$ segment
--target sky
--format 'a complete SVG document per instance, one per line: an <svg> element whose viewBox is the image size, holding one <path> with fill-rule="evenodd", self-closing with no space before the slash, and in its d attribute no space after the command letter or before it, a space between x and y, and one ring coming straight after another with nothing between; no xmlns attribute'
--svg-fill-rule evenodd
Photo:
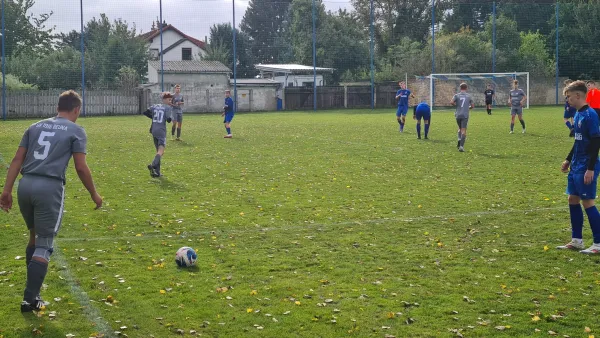
<svg viewBox="0 0 600 338"><path fill-rule="evenodd" d="M186 34L201 40L208 36L210 27L215 23L232 22L232 0L162 0L163 18L168 24L172 24ZM83 5L83 15L84 23L95 17L99 17L101 13L105 13L111 21L120 18L131 24L135 23L137 32L146 32L150 30L153 22L159 17L160 9L159 0L130 0L126 1L112 0L84 0ZM35 15L54 12L47 23L48 28L54 26L58 32L67 32L73 30L80 30L80 0L37 0L30 12ZM350 0L324 0L327 10L335 11L340 8L351 9ZM236 10L236 26L239 26L248 5L249 0L235 0Z"/></svg>

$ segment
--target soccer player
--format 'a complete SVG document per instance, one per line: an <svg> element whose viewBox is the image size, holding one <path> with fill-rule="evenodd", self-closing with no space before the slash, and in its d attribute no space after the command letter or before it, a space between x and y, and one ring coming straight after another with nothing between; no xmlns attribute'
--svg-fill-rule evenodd
<svg viewBox="0 0 600 338"><path fill-rule="evenodd" d="M0 207L7 212L12 208L12 192L15 181L20 171L22 175L17 191L18 204L23 218L29 230L29 242L26 248L27 277L23 300L21 304L21 312L43 311L45 304L39 294L47 272L50 257L53 252L55 238L60 228L63 213L65 185L66 181L65 176L69 161L73 157L77 174L89 193L98 210L102 205L102 199L96 190L90 170L86 163L87 137L84 129L75 123L79 116L82 102L80 97L75 91L65 91L59 97L56 117L40 121L32 125L25 131L17 151L9 167L4 188L0 198Z"/></svg>
<svg viewBox="0 0 600 338"><path fill-rule="evenodd" d="M424 122L424 139L428 139L428 135L429 131L431 115L431 109L429 105L423 100L423 101L413 108L413 117L416 121L417 138L421 140L421 118Z"/></svg>
<svg viewBox="0 0 600 338"><path fill-rule="evenodd" d="M458 128L458 140L457 147L460 152L464 152L464 146L466 139L466 130L467 128L470 110L474 108L474 104L471 96L467 92L468 87L466 83L460 83L460 92L454 95L453 99L451 101L451 105L456 106L455 117L457 122Z"/></svg>
<svg viewBox="0 0 600 338"><path fill-rule="evenodd" d="M166 124L172 121L171 115L172 115L171 103L173 97L171 93L166 92L161 94L162 102L164 103L154 105L147 109L143 114L152 120L150 131L153 137L156 153L155 157L152 163L147 166L150 172L152 178L163 176L160 170L161 160L165 150L167 133Z"/></svg>
<svg viewBox="0 0 600 338"><path fill-rule="evenodd" d="M598 113L600 112L600 90L597 89L595 81L588 81L586 84L588 91L586 98L586 101L592 109Z"/></svg>
<svg viewBox="0 0 600 338"><path fill-rule="evenodd" d="M177 136L176 141L181 141L181 132L183 116L183 112L182 107L184 104L184 97L180 94L181 90L180 85L175 85L175 94L172 94L173 96L171 104L172 108L173 118L173 123L171 131L172 133L172 138L176 137L175 136L175 131L177 131Z"/></svg>
<svg viewBox="0 0 600 338"><path fill-rule="evenodd" d="M226 90L225 106L223 107L223 111L222 116L224 116L224 122L223 120L226 130L227 134L223 137L226 138L232 138L231 130L230 125L235 113L234 110L234 103L232 97L231 99L231 94L230 90Z"/></svg>
<svg viewBox="0 0 600 338"><path fill-rule="evenodd" d="M573 137L574 135L573 119L577 110L577 109L569 104L569 100L565 96L565 100L564 119L565 125L566 125L570 132L568 137ZM564 82L566 88L569 84L573 82L573 81L569 79Z"/></svg>
<svg viewBox="0 0 600 338"><path fill-rule="evenodd" d="M484 91L486 107L488 115L492 115L492 107L493 101L495 98L495 92L492 88L492 84L488 84L487 87L488 88Z"/></svg>
<svg viewBox="0 0 600 338"><path fill-rule="evenodd" d="M561 249L579 250L584 254L600 254L600 214L595 204L597 188L597 180L600 169L600 164L598 160L598 154L600 147L600 130L597 113L586 104L586 95L587 91L586 84L582 81L575 81L566 88L565 92L570 104L577 109L574 119L575 137L574 144L569 154L561 166L561 171L568 174L567 190L572 232L572 241L556 248ZM582 235L584 218L580 202L585 209L591 227L594 244L585 250Z"/></svg>
<svg viewBox="0 0 600 338"><path fill-rule="evenodd" d="M397 120L400 126L399 132L403 132L404 127L406 115L407 115L409 103L409 98L415 98L411 91L407 89L405 81L399 81L399 85L401 89L397 91L396 95L396 99L398 103L397 113L396 114Z"/></svg>
<svg viewBox="0 0 600 338"><path fill-rule="evenodd" d="M514 134L514 128L515 116L518 116L520 122L522 126L522 133L524 134L526 131L525 122L522 117L523 113L523 106L526 99L526 95L522 89L518 88L518 80L513 80L513 88L510 92L508 102L511 107L511 117L510 134Z"/></svg>

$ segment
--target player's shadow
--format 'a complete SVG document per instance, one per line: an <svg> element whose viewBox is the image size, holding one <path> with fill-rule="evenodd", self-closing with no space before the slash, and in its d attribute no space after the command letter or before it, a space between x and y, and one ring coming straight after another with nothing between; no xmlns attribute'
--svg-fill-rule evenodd
<svg viewBox="0 0 600 338"><path fill-rule="evenodd" d="M184 272L199 272L200 270L200 268L196 265L195 265L191 267L178 267L178 270Z"/></svg>
<svg viewBox="0 0 600 338"><path fill-rule="evenodd" d="M167 178L163 176L157 179L158 186L162 189L168 190L179 191L188 191L187 187L182 184L180 184Z"/></svg>
<svg viewBox="0 0 600 338"><path fill-rule="evenodd" d="M54 326L52 321L48 320L48 317L46 316L39 318L33 313L24 313L23 316L25 327L22 332L19 332L19 337L28 338L39 335L43 337L64 337L68 332L61 331L60 329ZM33 331L37 329L38 331Z"/></svg>

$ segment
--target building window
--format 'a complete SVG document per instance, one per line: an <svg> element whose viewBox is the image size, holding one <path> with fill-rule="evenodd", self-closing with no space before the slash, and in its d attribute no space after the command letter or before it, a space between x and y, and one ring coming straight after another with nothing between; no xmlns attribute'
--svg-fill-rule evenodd
<svg viewBox="0 0 600 338"><path fill-rule="evenodd" d="M294 83L293 82L289 82L288 85L288 87L294 87Z"/></svg>
<svg viewBox="0 0 600 338"><path fill-rule="evenodd" d="M182 48L182 60L192 60L192 49L190 48Z"/></svg>
<svg viewBox="0 0 600 338"><path fill-rule="evenodd" d="M159 57L159 49L150 49L150 58L153 60L157 60Z"/></svg>

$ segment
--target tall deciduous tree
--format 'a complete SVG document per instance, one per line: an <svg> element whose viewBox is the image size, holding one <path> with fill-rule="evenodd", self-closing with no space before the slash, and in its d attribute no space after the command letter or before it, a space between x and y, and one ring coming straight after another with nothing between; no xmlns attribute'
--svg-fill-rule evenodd
<svg viewBox="0 0 600 338"><path fill-rule="evenodd" d="M240 25L240 29L250 38L252 54L256 62L267 64L277 63L282 57L279 55L284 51L276 46L278 40L283 33L283 27L285 23L286 13L292 1L293 0L250 0L248 7Z"/></svg>
<svg viewBox="0 0 600 338"><path fill-rule="evenodd" d="M214 24L210 29L210 37L207 57L202 58L222 62L233 71L233 31L230 23ZM237 77L242 78L247 77L251 77L257 73L254 67L250 38L247 34L236 28L236 37Z"/></svg>
<svg viewBox="0 0 600 338"><path fill-rule="evenodd" d="M36 16L30 13L30 9L35 5L35 0L5 0L4 16L5 20L5 51L7 56L12 56L23 52L28 53L44 54L48 52L52 49L53 27L47 28L47 21L53 13L47 13Z"/></svg>

